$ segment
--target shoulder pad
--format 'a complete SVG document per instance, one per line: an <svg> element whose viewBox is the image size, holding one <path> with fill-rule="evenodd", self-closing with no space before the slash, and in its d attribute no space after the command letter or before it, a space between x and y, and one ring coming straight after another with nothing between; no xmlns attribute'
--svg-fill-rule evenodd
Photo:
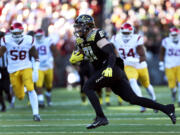
<svg viewBox="0 0 180 135"><path fill-rule="evenodd" d="M95 41L96 34L98 30L99 29L93 29L89 35L87 37L87 41Z"/></svg>

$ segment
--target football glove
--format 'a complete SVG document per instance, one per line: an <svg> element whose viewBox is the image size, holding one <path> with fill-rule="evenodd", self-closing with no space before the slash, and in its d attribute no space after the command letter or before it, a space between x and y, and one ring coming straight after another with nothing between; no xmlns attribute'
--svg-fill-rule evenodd
<svg viewBox="0 0 180 135"><path fill-rule="evenodd" d="M164 66L164 62L162 61L160 61L159 64L159 69L160 71L164 71L165 70Z"/></svg>
<svg viewBox="0 0 180 135"><path fill-rule="evenodd" d="M103 76L106 77L112 77L112 68L109 67L105 69L102 73Z"/></svg>
<svg viewBox="0 0 180 135"><path fill-rule="evenodd" d="M33 61L33 71L32 75L33 79L33 82L37 82L38 81L39 73L38 75L39 65L40 64L39 61L35 61L34 63Z"/></svg>
<svg viewBox="0 0 180 135"><path fill-rule="evenodd" d="M83 60L84 56L82 53L78 52L76 54L73 50L73 52L70 59L69 60L71 64L74 64Z"/></svg>

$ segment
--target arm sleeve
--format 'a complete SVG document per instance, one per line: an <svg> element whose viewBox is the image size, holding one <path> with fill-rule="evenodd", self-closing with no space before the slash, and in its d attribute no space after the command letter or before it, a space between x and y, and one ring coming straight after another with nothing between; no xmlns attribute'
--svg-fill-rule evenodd
<svg viewBox="0 0 180 135"><path fill-rule="evenodd" d="M111 43L106 45L102 48L101 49L102 51L108 55L108 67L109 67L113 68L116 61L116 55L114 51L113 44Z"/></svg>

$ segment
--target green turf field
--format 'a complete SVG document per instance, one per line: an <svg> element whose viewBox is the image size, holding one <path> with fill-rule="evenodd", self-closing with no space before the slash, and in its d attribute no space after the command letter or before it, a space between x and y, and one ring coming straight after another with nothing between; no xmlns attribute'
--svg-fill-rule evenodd
<svg viewBox="0 0 180 135"><path fill-rule="evenodd" d="M156 114L151 110L149 109L144 113L139 112L140 108L137 106L132 106L124 102L122 106L118 106L116 96L113 94L111 94L111 106L109 107L103 106L104 111L109 120L110 124L106 126L97 128L97 129L88 130L84 127L88 124L91 123L95 115L91 106L89 105L82 107L78 90L74 89L72 91L68 91L65 89L54 89L52 97L53 99L53 107L47 107L44 109L40 109L40 112L42 120L41 122L34 122L32 119L31 108L27 106L27 99L20 102L16 100L16 104L15 109L9 109L4 113L0 113L0 135L180 135L180 127L179 118L177 118L177 122L176 125L172 125L170 119L164 114L160 112ZM170 92L167 87L155 87L156 96L159 102L167 104L171 102ZM180 117L180 108L178 108L176 103L176 113L177 117ZM143 91L144 95L147 95L144 89Z"/></svg>

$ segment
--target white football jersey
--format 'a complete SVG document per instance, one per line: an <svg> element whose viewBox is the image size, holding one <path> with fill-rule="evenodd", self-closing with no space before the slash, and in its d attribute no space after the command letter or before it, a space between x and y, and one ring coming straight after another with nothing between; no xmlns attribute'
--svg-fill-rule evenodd
<svg viewBox="0 0 180 135"><path fill-rule="evenodd" d="M145 68L147 67L147 63L145 61L140 63L139 61L140 61L138 53L136 51L136 47L140 45L143 45L144 41L143 42L143 37L139 35L135 34L132 37L128 42L124 42L122 38L120 33L118 33L118 34L112 37L111 40L111 41L114 45L121 59L122 58L124 60L124 64L130 66L132 66L136 68Z"/></svg>
<svg viewBox="0 0 180 135"><path fill-rule="evenodd" d="M43 37L43 41L42 39L39 43L35 38L35 44L36 48L38 51L40 63L39 69L42 70L52 69L53 67L53 57L51 52L50 47L52 44L52 40L48 37Z"/></svg>
<svg viewBox="0 0 180 135"><path fill-rule="evenodd" d="M167 68L171 68L177 66L179 66L180 64L180 40L177 44L173 43L173 42L171 38L169 37L167 37L162 40L162 45L165 49L165 51L166 49L164 59L166 69Z"/></svg>
<svg viewBox="0 0 180 135"><path fill-rule="evenodd" d="M11 73L28 68L32 68L32 64L29 57L29 51L34 45L34 38L28 35L24 35L22 39L19 43L19 44L15 42L11 34L9 35L7 35L2 38L1 39L1 45L6 47L7 56L8 60L8 72Z"/></svg>

